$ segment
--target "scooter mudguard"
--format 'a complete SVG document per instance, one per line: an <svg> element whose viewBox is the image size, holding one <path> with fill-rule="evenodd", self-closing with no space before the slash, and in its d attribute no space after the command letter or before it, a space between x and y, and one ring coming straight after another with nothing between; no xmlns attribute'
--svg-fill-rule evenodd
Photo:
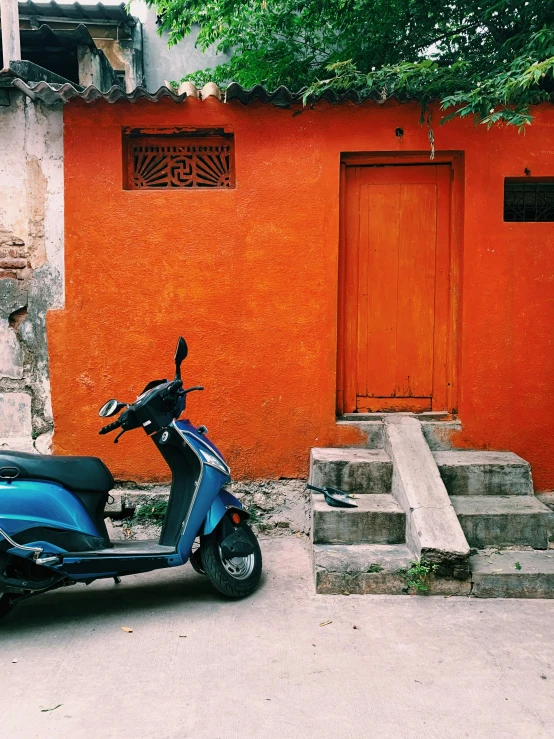
<svg viewBox="0 0 554 739"><path fill-rule="evenodd" d="M225 489L221 489L217 497L210 508L206 517L203 533L205 535L212 533L225 514L229 507L243 509L241 502Z"/></svg>

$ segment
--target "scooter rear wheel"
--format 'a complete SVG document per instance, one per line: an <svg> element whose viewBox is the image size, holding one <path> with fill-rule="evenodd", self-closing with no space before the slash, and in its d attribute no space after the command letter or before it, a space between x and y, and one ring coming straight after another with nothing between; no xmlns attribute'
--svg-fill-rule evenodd
<svg viewBox="0 0 554 739"><path fill-rule="evenodd" d="M230 598L241 598L250 595L255 589L260 579L262 567L262 557L260 548L256 537L248 525L243 521L240 526L252 544L254 549L253 553L244 557L236 557L229 559L225 559L222 554L220 545L221 533L219 526L210 534L202 538L200 552L205 573L218 591Z"/></svg>

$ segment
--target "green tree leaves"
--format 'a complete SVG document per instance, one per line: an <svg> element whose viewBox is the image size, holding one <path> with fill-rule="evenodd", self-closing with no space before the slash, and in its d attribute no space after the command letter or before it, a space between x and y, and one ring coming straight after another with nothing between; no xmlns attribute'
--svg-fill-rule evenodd
<svg viewBox="0 0 554 739"><path fill-rule="evenodd" d="M230 0L148 0L159 12L163 28L169 32L171 44L188 34L195 23L201 27L197 43L203 50L214 44L219 51L233 51L232 59L210 70L201 70L187 77L199 85L212 80L223 86L233 80L247 87L260 83L271 89L283 84L296 92L302 91L305 102L315 99L329 89L340 93L355 89L362 97L416 99L424 106L437 99L445 112L443 122L457 116L469 116L488 126L502 121L522 128L532 121L531 105L547 100L554 91L554 0L450 0L449 4L436 0L248 0L240 3Z"/></svg>

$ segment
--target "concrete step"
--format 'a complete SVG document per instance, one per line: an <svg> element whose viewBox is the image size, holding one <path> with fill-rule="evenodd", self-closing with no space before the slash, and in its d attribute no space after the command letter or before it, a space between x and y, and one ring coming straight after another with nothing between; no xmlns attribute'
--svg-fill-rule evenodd
<svg viewBox="0 0 554 739"><path fill-rule="evenodd" d="M536 498L541 502L554 511L554 491L544 491L544 492L536 494Z"/></svg>
<svg viewBox="0 0 554 739"><path fill-rule="evenodd" d="M342 416L336 420L337 427L342 428L347 427L353 427L357 429L364 438L363 448L372 449L384 449L384 425L382 420L367 420L357 421L345 420Z"/></svg>
<svg viewBox="0 0 554 739"><path fill-rule="evenodd" d="M313 548L313 558L316 592L320 594L352 594L371 595L386 594L395 595L415 593L415 589L408 590L408 571L416 559L405 544L394 545L364 544L345 545L315 544ZM443 579L432 574L427 583L426 594L455 595L469 595L471 587L471 580Z"/></svg>
<svg viewBox="0 0 554 739"><path fill-rule="evenodd" d="M381 449L335 448L312 448L310 458L310 483L320 487L328 486L342 489L348 492L360 494L366 493L379 494L390 494L392 475L392 463L387 453Z"/></svg>
<svg viewBox="0 0 554 739"><path fill-rule="evenodd" d="M554 527L554 513L533 496L451 496L451 500L470 547L482 548L490 546L529 546L535 549L546 549Z"/></svg>
<svg viewBox="0 0 554 739"><path fill-rule="evenodd" d="M312 494L312 538L314 544L324 543L333 544L394 544L403 543L405 539L405 513L391 495L380 494L359 496L356 500L358 508L347 509L335 508L328 506L322 494Z"/></svg>
<svg viewBox="0 0 554 739"><path fill-rule="evenodd" d="M470 565L472 573L472 589L471 594L476 597L489 598L554 598L554 550L550 549L545 551L523 551L505 550L500 553L480 552L470 558Z"/></svg>
<svg viewBox="0 0 554 739"><path fill-rule="evenodd" d="M462 423L457 419L448 420L448 415L443 413L401 414L387 414L348 414L337 419L337 427L355 427L365 438L364 447L371 449L383 449L385 445L385 439L384 428L385 422L391 415L398 416L402 415L417 418L421 423L422 431L431 450L451 450L453 446L452 440L462 429Z"/></svg>
<svg viewBox="0 0 554 739"><path fill-rule="evenodd" d="M414 559L406 545L374 545L365 544L343 545L315 544L313 548L313 558L316 592L322 594L402 594L406 589L406 572L410 567L410 563Z"/></svg>
<svg viewBox="0 0 554 739"><path fill-rule="evenodd" d="M509 452L457 451L434 451L434 457L447 491L451 495L467 495L471 496L484 495L533 495L533 487L530 464L517 455Z"/></svg>

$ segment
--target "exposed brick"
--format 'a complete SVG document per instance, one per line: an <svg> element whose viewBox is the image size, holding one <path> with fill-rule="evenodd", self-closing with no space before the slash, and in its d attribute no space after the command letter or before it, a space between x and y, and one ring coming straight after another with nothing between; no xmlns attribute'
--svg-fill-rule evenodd
<svg viewBox="0 0 554 739"><path fill-rule="evenodd" d="M27 251L25 247L5 247L0 248L0 259L11 258L25 258L27 255Z"/></svg>
<svg viewBox="0 0 554 739"><path fill-rule="evenodd" d="M10 257L5 257L7 258L0 259L0 269L24 269L27 265L27 261L26 259Z"/></svg>
<svg viewBox="0 0 554 739"><path fill-rule="evenodd" d="M0 245L5 246L24 246L25 242L21 239L13 236L4 232L0 232Z"/></svg>

